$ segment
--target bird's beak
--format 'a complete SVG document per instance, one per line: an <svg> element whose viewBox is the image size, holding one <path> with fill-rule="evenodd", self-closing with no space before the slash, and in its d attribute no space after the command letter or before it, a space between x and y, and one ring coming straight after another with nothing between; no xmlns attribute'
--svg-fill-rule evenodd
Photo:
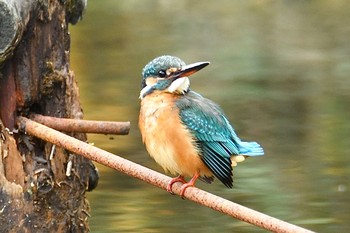
<svg viewBox="0 0 350 233"><path fill-rule="evenodd" d="M176 72L174 76L177 78L190 76L191 75L207 66L208 64L209 66L210 62L196 62L198 63L194 63L187 65L183 66L178 72Z"/></svg>

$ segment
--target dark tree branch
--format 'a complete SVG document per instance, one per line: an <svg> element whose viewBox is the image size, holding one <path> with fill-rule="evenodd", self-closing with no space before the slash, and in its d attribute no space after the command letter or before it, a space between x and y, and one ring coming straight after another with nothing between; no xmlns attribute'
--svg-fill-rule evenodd
<svg viewBox="0 0 350 233"><path fill-rule="evenodd" d="M84 120L76 119L61 118L39 115L41 114L33 114L29 117L33 120L37 122L59 131L71 132L88 133L106 134L125 135L129 134L130 126L130 122L123 122L101 121Z"/></svg>

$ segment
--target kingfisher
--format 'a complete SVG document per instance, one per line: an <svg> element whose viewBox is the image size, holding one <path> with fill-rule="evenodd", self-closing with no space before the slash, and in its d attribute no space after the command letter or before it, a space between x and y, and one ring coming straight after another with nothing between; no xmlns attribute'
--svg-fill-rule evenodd
<svg viewBox="0 0 350 233"><path fill-rule="evenodd" d="M246 157L264 155L264 149L256 142L245 142L238 137L221 108L215 103L190 89L189 76L207 66L210 62L199 62L187 65L180 58L168 55L163 55L152 60L143 68L140 94L141 104L139 119L139 126L143 141L149 154L165 171L178 176L171 180L167 186L167 191L171 193L173 184L181 181L180 197L184 197L185 190L189 187L193 187L198 179L211 184L215 177L221 181L228 189L233 187L232 171L237 162L244 161ZM184 177L192 177L187 183Z"/></svg>

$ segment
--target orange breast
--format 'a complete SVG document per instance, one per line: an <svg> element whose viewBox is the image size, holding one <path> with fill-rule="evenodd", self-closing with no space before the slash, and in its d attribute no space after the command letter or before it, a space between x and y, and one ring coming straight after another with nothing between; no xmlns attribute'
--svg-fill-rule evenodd
<svg viewBox="0 0 350 233"><path fill-rule="evenodd" d="M175 104L176 98L180 98L176 95L169 93L154 92L142 99L139 120L139 125L142 136L142 139L151 157L154 158L157 163L162 166L164 170L174 174L179 174L185 176L192 176L198 171L201 175L212 176L212 174L205 164L201 160L194 142L189 130L184 127L181 122L179 116L179 112Z"/></svg>

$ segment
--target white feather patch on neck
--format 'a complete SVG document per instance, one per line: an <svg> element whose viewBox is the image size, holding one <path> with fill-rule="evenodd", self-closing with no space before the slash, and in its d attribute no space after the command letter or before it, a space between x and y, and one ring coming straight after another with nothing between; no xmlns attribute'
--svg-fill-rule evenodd
<svg viewBox="0 0 350 233"><path fill-rule="evenodd" d="M190 83L189 78L187 77L181 77L172 82L170 86L166 89L167 92L172 93L178 93L183 94L189 89ZM140 96L138 97L142 100L144 97L145 93L146 93L156 84L152 84L145 86L140 92Z"/></svg>
<svg viewBox="0 0 350 233"><path fill-rule="evenodd" d="M167 89L168 92L173 93L179 93L183 94L184 93L189 89L190 83L189 78L187 77L181 77L172 82L171 84Z"/></svg>
<svg viewBox="0 0 350 233"><path fill-rule="evenodd" d="M152 87L153 85L148 86L148 85L144 87L140 92L139 100L140 98L142 100L144 96L144 94L148 92Z"/></svg>

